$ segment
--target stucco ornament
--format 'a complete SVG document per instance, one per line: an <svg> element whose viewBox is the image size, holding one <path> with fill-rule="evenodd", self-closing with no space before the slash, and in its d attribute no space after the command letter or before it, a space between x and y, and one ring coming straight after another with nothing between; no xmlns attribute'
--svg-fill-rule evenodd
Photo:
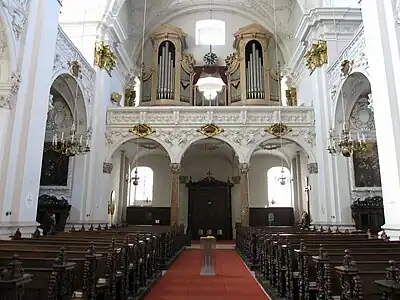
<svg viewBox="0 0 400 300"><path fill-rule="evenodd" d="M78 61L80 65L81 77L79 81L81 85L81 89L86 105L86 106L90 106L90 103L94 96L95 72L91 65L89 64L83 56L77 49L60 27L58 29L56 44L56 52L53 63L53 71L54 75L58 75L64 73L70 74L70 69L69 62L74 61Z"/></svg>
<svg viewBox="0 0 400 300"><path fill-rule="evenodd" d="M27 21L28 11L28 4L29 0L1 0L1 4L6 10L10 16L11 17L11 21L13 32L16 38L19 39L25 25Z"/></svg>
<svg viewBox="0 0 400 300"><path fill-rule="evenodd" d="M13 72L12 71L9 82L10 83L0 86L0 108L11 109L13 105L13 99L18 96L17 95L20 86L21 80L21 76L19 73Z"/></svg>
<svg viewBox="0 0 400 300"><path fill-rule="evenodd" d="M336 104L338 88L343 80L347 78L351 73L362 70L368 72L369 66L367 57L365 53L366 44L365 43L364 29L362 26L358 31L353 39L344 49L342 53L338 58L327 71L328 82L328 86L333 108ZM343 69L342 63L346 61L351 62L351 70L347 72L346 76L343 76L342 67Z"/></svg>

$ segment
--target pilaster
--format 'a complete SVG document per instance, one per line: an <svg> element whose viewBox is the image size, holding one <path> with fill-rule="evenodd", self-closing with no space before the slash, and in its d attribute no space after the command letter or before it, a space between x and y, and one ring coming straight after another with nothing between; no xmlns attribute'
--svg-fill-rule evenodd
<svg viewBox="0 0 400 300"><path fill-rule="evenodd" d="M86 205L85 209L88 215L90 213L89 221L100 221L107 220L107 209L104 203L107 203L108 199L104 199L104 195L98 187L103 185L102 176L103 161L106 154L106 149L104 146L104 141L106 122L106 112L109 101L110 93L110 78L109 74L106 70L96 66L95 69L96 73L95 94L95 98L92 105L92 123L91 127L93 128L91 144L91 151L88 155L87 164L88 174L86 184Z"/></svg>
<svg viewBox="0 0 400 300"><path fill-rule="evenodd" d="M249 178L248 174L250 165L247 163L240 163L239 168L241 176L241 180L240 184L241 190L241 214L240 212L241 220L241 225L244 227L249 227Z"/></svg>
<svg viewBox="0 0 400 300"><path fill-rule="evenodd" d="M374 98L379 98L379 104L374 105L374 113L377 142L378 147L382 187L382 195L384 204L385 222L384 228L388 236L393 240L398 240L400 236L400 224L398 213L400 210L400 200L398 196L400 192L400 136L397 131L400 127L400 107L399 103L400 95L400 75L398 71L400 67L400 41L399 12L393 1L369 0L363 0L361 3L363 18L369 21L364 23L364 28L366 44L366 50L370 67L369 71L371 80L371 89Z"/></svg>
<svg viewBox="0 0 400 300"><path fill-rule="evenodd" d="M33 232L36 226L36 211L40 180L41 166L45 133L45 126L47 117L48 101L53 69L53 59L55 52L60 6L59 2L52 0L31 0L30 5L27 25L21 39L21 56L19 64L20 74L20 85L15 104L8 118L8 131L5 140L9 141L9 147L4 150L1 168L0 185L0 198L5 200L0 210L0 226L15 232L15 227L23 228L26 233Z"/></svg>
<svg viewBox="0 0 400 300"><path fill-rule="evenodd" d="M180 210L179 205L180 207L179 198L179 187L180 183L179 179L180 169L180 164L176 163L172 163L171 165L170 163L171 175L171 211L170 209L171 215L171 226L176 226L180 225L179 222L179 214Z"/></svg>

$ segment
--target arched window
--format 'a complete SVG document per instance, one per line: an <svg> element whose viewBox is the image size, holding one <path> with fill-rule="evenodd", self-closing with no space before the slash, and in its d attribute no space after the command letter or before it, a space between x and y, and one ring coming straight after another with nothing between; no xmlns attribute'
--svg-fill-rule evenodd
<svg viewBox="0 0 400 300"><path fill-rule="evenodd" d="M153 198L153 186L154 174L153 170L149 167L145 166L141 166L133 169L131 173L131 179L130 183L131 185L130 206L151 206ZM137 170L138 184L134 185L135 170Z"/></svg>
<svg viewBox="0 0 400 300"><path fill-rule="evenodd" d="M291 187L290 172L287 168L283 167L271 167L267 172L268 199L269 205L267 206L274 207L292 207Z"/></svg>
<svg viewBox="0 0 400 300"><path fill-rule="evenodd" d="M201 20L196 22L196 30L195 34L196 38L196 45L225 45L225 21L208 19L206 20Z"/></svg>

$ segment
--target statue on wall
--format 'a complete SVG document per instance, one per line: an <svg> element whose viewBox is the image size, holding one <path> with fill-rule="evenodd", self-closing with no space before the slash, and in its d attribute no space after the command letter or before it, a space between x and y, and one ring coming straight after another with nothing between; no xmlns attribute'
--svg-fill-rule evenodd
<svg viewBox="0 0 400 300"><path fill-rule="evenodd" d="M360 152L355 152L353 156L353 163L354 173L355 187L381 187L381 182L379 162L378 151L376 142L368 143L368 150Z"/></svg>

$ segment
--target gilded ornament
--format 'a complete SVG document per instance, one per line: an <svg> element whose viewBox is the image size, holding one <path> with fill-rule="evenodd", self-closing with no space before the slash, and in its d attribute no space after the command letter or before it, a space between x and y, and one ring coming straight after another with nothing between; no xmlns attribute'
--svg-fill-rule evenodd
<svg viewBox="0 0 400 300"><path fill-rule="evenodd" d="M133 107L135 103L134 103L136 96L136 92L135 90L131 88L127 88L126 90L125 88L125 101L124 106L129 107Z"/></svg>
<svg viewBox="0 0 400 300"><path fill-rule="evenodd" d="M286 91L286 102L287 106L297 106L297 93L296 88L291 88L287 90Z"/></svg>
<svg viewBox="0 0 400 300"><path fill-rule="evenodd" d="M111 49L110 45L107 45L103 42L99 42L95 44L95 65L96 65L101 69L105 69L108 73L112 73L110 72L115 69L116 65L116 57L111 50Z"/></svg>
<svg viewBox="0 0 400 300"><path fill-rule="evenodd" d="M204 135L208 137L212 137L221 133L225 130L212 123L210 123L201 127L198 131L199 132Z"/></svg>
<svg viewBox="0 0 400 300"><path fill-rule="evenodd" d="M139 137L145 137L154 132L155 132L155 130L149 126L145 124L139 124L133 127L134 128L129 129L129 133L130 132L134 134Z"/></svg>
<svg viewBox="0 0 400 300"><path fill-rule="evenodd" d="M74 77L77 78L82 78L81 70L81 66L79 62L75 60L76 61L69 61L67 62L69 69L70 74Z"/></svg>
<svg viewBox="0 0 400 300"><path fill-rule="evenodd" d="M116 92L113 92L111 95L110 101L117 104L120 104L121 98L122 100L122 95Z"/></svg>
<svg viewBox="0 0 400 300"><path fill-rule="evenodd" d="M277 137L281 137L291 132L293 130L286 125L282 123L276 123L266 128L265 131Z"/></svg>
<svg viewBox="0 0 400 300"><path fill-rule="evenodd" d="M306 66L310 71L310 76L316 68L328 63L328 53L327 42L322 40L320 40L316 42L318 43L314 43L304 57L305 57L306 61Z"/></svg>

